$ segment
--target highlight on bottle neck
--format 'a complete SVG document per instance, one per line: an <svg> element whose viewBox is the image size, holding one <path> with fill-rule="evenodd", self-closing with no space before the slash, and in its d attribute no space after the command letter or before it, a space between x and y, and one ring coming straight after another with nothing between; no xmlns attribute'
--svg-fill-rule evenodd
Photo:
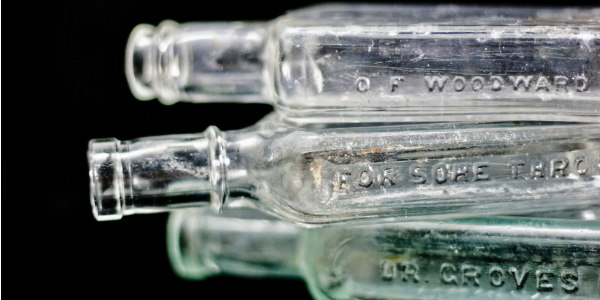
<svg viewBox="0 0 600 300"><path fill-rule="evenodd" d="M164 104L173 104L178 101L195 102L264 102L261 96L262 86L262 53L266 32L266 23L243 23L239 22L207 23L191 23L181 25L172 21L164 21L157 27L146 24L139 25L132 30L126 50L126 74L132 93L140 100L149 100L157 97Z"/></svg>
<svg viewBox="0 0 600 300"><path fill-rule="evenodd" d="M90 140L88 153L91 199L94 215L97 220L119 220L122 216L138 213L160 212L174 208L210 206L219 211L226 199L228 192L226 177L227 158L224 152L225 139L222 133L215 127L210 127L202 134L198 134L144 138L131 141L120 141L115 138Z"/></svg>

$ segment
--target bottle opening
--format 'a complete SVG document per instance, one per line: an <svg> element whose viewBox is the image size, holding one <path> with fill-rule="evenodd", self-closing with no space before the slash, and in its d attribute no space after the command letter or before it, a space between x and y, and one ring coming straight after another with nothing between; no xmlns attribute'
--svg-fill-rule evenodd
<svg viewBox="0 0 600 300"><path fill-rule="evenodd" d="M89 146L88 155L90 183L90 196L94 216L98 221L107 220L118 220L122 218L123 214L123 171L120 164L118 155L119 141L116 139L100 139L90 141Z"/></svg>
<svg viewBox="0 0 600 300"><path fill-rule="evenodd" d="M147 24L140 24L134 28L129 38L126 50L126 74L129 85L132 92L135 97L140 100L149 100L157 97L157 93L152 89L151 84L153 69L151 49L152 43L152 36L155 31L155 27Z"/></svg>

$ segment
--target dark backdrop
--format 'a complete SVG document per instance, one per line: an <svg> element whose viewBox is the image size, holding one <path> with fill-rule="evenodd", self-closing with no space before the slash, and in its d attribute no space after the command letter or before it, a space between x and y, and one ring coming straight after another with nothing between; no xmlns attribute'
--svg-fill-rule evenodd
<svg viewBox="0 0 600 300"><path fill-rule="evenodd" d="M15 3L24 6L18 9L5 8L4 39L4 74L4 161L2 231L4 275L11 283L4 285L5 290L13 290L24 296L57 296L61 298L114 297L191 297L231 299L240 298L283 299L311 299L304 284L301 280L270 279L263 280L221 276L198 282L183 281L172 272L167 256L165 239L167 214L129 216L118 222L96 222L91 213L86 155L87 143L91 138L114 137L123 140L144 136L196 132L202 131L209 125L216 125L223 130L242 128L254 123L271 110L271 106L255 104L180 104L165 107L155 100L144 102L135 100L129 91L124 73L124 54L126 42L131 29L139 23L157 24L166 18L178 21L267 20L272 19L290 9L306 6L309 2L281 1L266 3L252 1L112 1L49 2L40 6L31 2ZM502 1L502 4L540 5L530 1ZM569 1L569 5L582 5L590 3Z"/></svg>

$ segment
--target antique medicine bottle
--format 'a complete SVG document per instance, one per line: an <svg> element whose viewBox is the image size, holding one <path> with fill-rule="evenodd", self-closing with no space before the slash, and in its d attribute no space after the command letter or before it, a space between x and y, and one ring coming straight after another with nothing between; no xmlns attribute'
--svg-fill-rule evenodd
<svg viewBox="0 0 600 300"><path fill-rule="evenodd" d="M211 126L204 133L143 138L130 141L111 139L92 140L89 145L89 156L92 202L97 219L119 219L124 215L210 205L220 211L230 195L246 197L236 205L257 207L291 221L311 226L350 221L380 221L461 217L560 210L570 208L583 208L600 204L600 124L540 123L451 123L381 126L304 128L286 125L275 115L270 115L253 127L236 131L222 132Z"/></svg>
<svg viewBox="0 0 600 300"><path fill-rule="evenodd" d="M219 216L206 210L189 210L174 213L170 216L167 234L169 256L176 273L187 279L198 280L221 273L242 276L288 276L304 278L315 299L441 299L445 300L484 299L600 299L600 222L593 221L523 217L498 217L437 221L404 222L367 225L335 226L307 229L297 227L290 223L265 216L254 210L231 210Z"/></svg>
<svg viewBox="0 0 600 300"><path fill-rule="evenodd" d="M141 24L132 33L127 50L127 76L134 95L143 100L158 97L165 105L180 101L195 102L268 102L273 104L286 121L295 124L361 122L521 121L528 120L594 122L600 121L600 9L546 9L505 7L435 6L344 5L337 4L319 6L291 12L271 22L188 23L163 22L158 28Z"/></svg>

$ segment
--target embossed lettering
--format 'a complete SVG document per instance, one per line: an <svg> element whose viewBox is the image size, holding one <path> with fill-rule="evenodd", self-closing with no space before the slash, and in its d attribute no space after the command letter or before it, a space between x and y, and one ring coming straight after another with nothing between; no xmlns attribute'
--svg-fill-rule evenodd
<svg viewBox="0 0 600 300"><path fill-rule="evenodd" d="M475 91L479 91L479 90L483 89L484 85L484 78L480 76L476 76L471 79L471 86L474 92Z"/></svg>
<svg viewBox="0 0 600 300"><path fill-rule="evenodd" d="M444 86L449 77L446 76L424 76L424 78L426 85L429 89L430 92L433 92L436 86L437 86L438 91L443 91Z"/></svg>
<svg viewBox="0 0 600 300"><path fill-rule="evenodd" d="M363 93L368 91L370 87L370 80L366 77L359 77L356 81L356 85L357 91Z"/></svg>
<svg viewBox="0 0 600 300"><path fill-rule="evenodd" d="M555 76L554 79L554 83L556 87L556 91L558 92L562 88L564 88L564 92L568 92L567 86L568 80L569 79L565 76Z"/></svg>
<svg viewBox="0 0 600 300"><path fill-rule="evenodd" d="M452 180L456 182L457 181L459 180L457 179L461 177L465 180L463 181L467 181L467 174L469 167L469 165L467 164L455 164L454 163L453 168Z"/></svg>
<svg viewBox="0 0 600 300"><path fill-rule="evenodd" d="M351 173L348 171L340 171L342 172L338 172L337 176L338 180L339 189L346 188L347 188L348 182L347 184L348 178L350 175L351 177Z"/></svg>
<svg viewBox="0 0 600 300"><path fill-rule="evenodd" d="M438 91L443 92L446 84L449 80L451 85L450 89L456 92L462 92L466 87L468 82L474 92L482 90L489 83L491 91L501 91L506 83L506 79L512 86L514 91L533 91L538 92L543 91L568 92L570 79L566 76L561 75L557 75L552 78L547 76L541 75L537 76L531 75L514 75L507 78L497 75L490 75L488 79L482 76L474 76L470 78L463 75L457 75L453 77L444 75L433 75L429 76L423 76L425 84L430 92ZM573 84L578 92L583 92L589 89L589 80L583 75L573 77ZM404 76L390 76L390 90L392 93L397 92L401 82L405 80ZM363 92L366 90L358 90Z"/></svg>
<svg viewBox="0 0 600 300"><path fill-rule="evenodd" d="M489 174L484 174L483 168L487 168L489 164L488 162L477 162L473 164L473 181L488 180L489 180Z"/></svg>
<svg viewBox="0 0 600 300"><path fill-rule="evenodd" d="M517 289L518 289L522 288L528 276L529 270L530 269L524 268L519 276L519 270L515 267L511 267L510 266L509 271L513 276Z"/></svg>
<svg viewBox="0 0 600 300"><path fill-rule="evenodd" d="M509 76L509 79L512 84L515 91L519 90L519 86L523 84L525 91L528 91L530 87L531 80L533 79L533 76Z"/></svg>
<svg viewBox="0 0 600 300"><path fill-rule="evenodd" d="M519 174L519 167L524 166L525 162L523 161L516 161L514 160L509 162L509 166L511 167L511 174L513 179L517 179L517 177Z"/></svg>
<svg viewBox="0 0 600 300"><path fill-rule="evenodd" d="M540 89L544 89L547 91L549 91L549 87L550 83L549 82L545 76L540 76L537 81L535 88L535 91L539 91Z"/></svg>
<svg viewBox="0 0 600 300"><path fill-rule="evenodd" d="M583 92L587 90L588 88L588 79L582 76L576 76L575 79L576 87L578 92Z"/></svg>
<svg viewBox="0 0 600 300"><path fill-rule="evenodd" d="M392 161L380 163L359 163L353 166L345 164L337 166L323 174L330 174L335 184L334 190L346 193L343 189L350 190L352 186L360 188L373 188L392 189L408 187L413 185L438 184L452 185L461 184L475 184L480 181L498 180L549 179L559 178L561 180L574 174L590 176L600 174L600 158L596 151L590 152L578 152L572 160L567 157L552 157L533 155L527 159L517 159L504 162L491 157L485 161L470 159L466 161L458 160L450 164L443 160L434 160L430 162L418 160L420 163L405 164L409 161ZM314 183L325 182L319 177L322 172L317 172L315 167L312 175L317 176ZM493 177L495 173L497 178Z"/></svg>
<svg viewBox="0 0 600 300"><path fill-rule="evenodd" d="M575 160L575 168L577 172L579 175L583 175L587 173L588 169L588 165L587 158L583 157L580 157Z"/></svg>
<svg viewBox="0 0 600 300"><path fill-rule="evenodd" d="M453 274L450 273L455 273L457 268L453 265L449 263L443 263L440 268L441 278L442 283L449 284L453 284L457 285L458 283L457 276Z"/></svg>
<svg viewBox="0 0 600 300"><path fill-rule="evenodd" d="M531 171L530 178L534 179L544 177L544 167L545 163L541 161L535 161L531 163Z"/></svg>
<svg viewBox="0 0 600 300"><path fill-rule="evenodd" d="M573 293L577 291L578 289L578 281L579 277L577 273L570 271L563 271L565 270L561 271L561 278L562 284L561 286L565 292L569 293Z"/></svg>
<svg viewBox="0 0 600 300"><path fill-rule="evenodd" d="M402 269L401 275L401 279L404 281L409 281L411 278L415 283L420 281L420 279L418 274L419 268L417 264L413 262L402 262L401 265L401 271Z"/></svg>
<svg viewBox="0 0 600 300"><path fill-rule="evenodd" d="M502 77L498 76L490 76L491 90L494 91L500 91L502 88L504 84L504 80Z"/></svg>
<svg viewBox="0 0 600 300"><path fill-rule="evenodd" d="M551 271L545 270L537 270L535 274L537 279L536 284L536 289L539 291L550 291L554 288L553 287L552 283L550 282L550 278L554 276Z"/></svg>
<svg viewBox="0 0 600 300"><path fill-rule="evenodd" d="M392 186L396 184L394 177L396 176L396 174L392 168L387 168L382 171L381 178L379 181L380 182L380 186L381 188L385 188L387 186Z"/></svg>
<svg viewBox="0 0 600 300"><path fill-rule="evenodd" d="M373 170L371 166L367 165L365 166L359 170L358 175L359 173L358 179L359 183L358 181L359 186L367 188L371 186L373 182Z"/></svg>
<svg viewBox="0 0 600 300"><path fill-rule="evenodd" d="M581 276L576 269L569 268L561 270L560 273L555 273L549 269L541 268L535 271L536 280L535 283L535 289L540 292L549 292L554 290L554 280L567 293L574 293L578 291ZM442 284L469 286L473 286L477 287L481 285L480 281L482 274L482 267L472 264L461 264L459 269L454 263L443 263L440 267L440 280ZM413 261L397 262L392 260L384 259L380 262L381 279L385 281L391 281L397 278L403 282L412 282L417 283L421 282L420 269L419 264ZM491 265L487 270L490 285L497 288L504 286L505 283L511 280L506 277L508 272L508 276L513 278L517 290L524 288L530 271L526 266L519 271L515 266L505 269L497 265ZM461 274L459 280L457 272ZM429 281L425 279L425 284Z"/></svg>
<svg viewBox="0 0 600 300"><path fill-rule="evenodd" d="M466 79L462 76L456 76L453 80L454 90L458 92L463 91L466 85Z"/></svg>
<svg viewBox="0 0 600 300"><path fill-rule="evenodd" d="M396 278L397 274L397 267L396 263L388 261L389 260L383 260L381 263L382 272L381 274L381 278L385 281L390 281Z"/></svg>
<svg viewBox="0 0 600 300"><path fill-rule="evenodd" d="M480 268L476 266L468 265L463 265L461 268L462 277L462 281L463 285L467 285L469 281L473 281L473 285L475 286L479 286L479 282L478 277L482 276L481 275Z"/></svg>
<svg viewBox="0 0 600 300"><path fill-rule="evenodd" d="M490 283L492 286L499 287L503 285L504 283L504 278L503 280L504 274L504 270L497 266L493 266L495 267L490 268L489 275L490 273Z"/></svg>
<svg viewBox="0 0 600 300"><path fill-rule="evenodd" d="M425 171L425 167L423 165L419 164L414 164L410 166L409 167L409 171L413 178L409 181L416 184L421 184L425 183L427 179L427 175Z"/></svg>
<svg viewBox="0 0 600 300"><path fill-rule="evenodd" d="M390 78L391 92L395 92L398 87L400 82L404 81L404 77L402 76L393 76Z"/></svg>
<svg viewBox="0 0 600 300"><path fill-rule="evenodd" d="M432 174L435 181L435 182L439 184L444 183L447 179L448 170L446 165L444 164L436 164L432 169Z"/></svg>
<svg viewBox="0 0 600 300"><path fill-rule="evenodd" d="M557 159L552 159L550 162L550 178L564 176L562 177L566 176L565 172L564 172L568 165L568 159L566 158L555 158Z"/></svg>

